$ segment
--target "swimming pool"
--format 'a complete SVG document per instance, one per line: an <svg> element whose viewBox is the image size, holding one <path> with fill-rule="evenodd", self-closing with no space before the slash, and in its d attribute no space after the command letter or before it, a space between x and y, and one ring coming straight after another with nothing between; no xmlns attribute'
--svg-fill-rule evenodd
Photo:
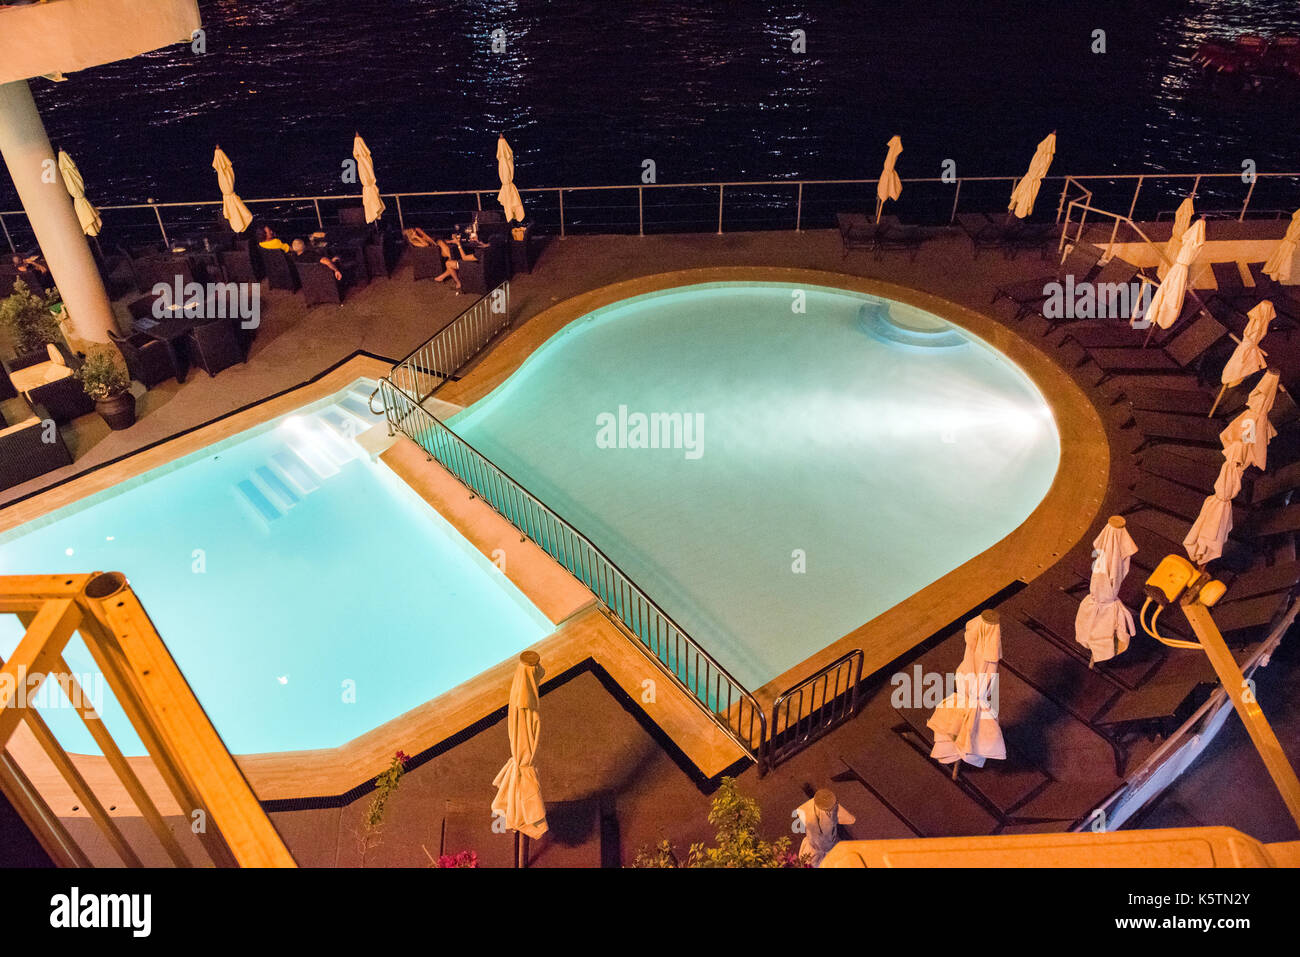
<svg viewBox="0 0 1300 957"><path fill-rule="evenodd" d="M448 421L453 429L585 534L748 688L759 687L995 544L1025 520L1051 488L1062 452L1055 421L1041 393L1019 367L973 334L921 309L867 294L816 286L745 282L679 287L614 303L567 325L494 391Z"/></svg>
<svg viewBox="0 0 1300 957"><path fill-rule="evenodd" d="M115 570L124 572L229 750L239 753L336 747L475 676L553 631L553 626L496 568L382 463L371 461L354 437L381 421L365 408L373 382L358 382L348 389L0 536L0 575ZM40 710L68 751L100 753L73 710L49 702ZM87 693L103 692L105 720L126 754L145 753L102 680L91 678ZM78 635L65 655L75 675L94 675L93 661ZM8 658L22 635L16 617L0 615L0 650Z"/></svg>

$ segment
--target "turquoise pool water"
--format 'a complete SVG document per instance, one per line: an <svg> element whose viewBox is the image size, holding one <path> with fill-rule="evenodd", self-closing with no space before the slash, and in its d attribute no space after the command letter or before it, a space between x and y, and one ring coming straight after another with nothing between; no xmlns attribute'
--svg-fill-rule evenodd
<svg viewBox="0 0 1300 957"><path fill-rule="evenodd" d="M628 299L569 324L491 394L450 420L451 427L589 537L745 685L758 687L988 548L1020 524L1049 490L1059 464L1059 438L1049 407L1024 372L986 343L937 317L891 300L827 288L717 282Z"/></svg>
<svg viewBox="0 0 1300 957"><path fill-rule="evenodd" d="M378 422L364 407L372 384L359 383L339 394L0 536L0 574L124 571L228 748L237 753L337 747L505 660L554 629L547 619L486 559L381 463L372 462L353 437ZM73 671L101 689L105 721L127 753L145 753L77 636L66 655ZM56 695L39 708L68 750L98 753L93 741L71 708L50 706ZM0 652L10 655L22 634L16 618L0 615Z"/></svg>

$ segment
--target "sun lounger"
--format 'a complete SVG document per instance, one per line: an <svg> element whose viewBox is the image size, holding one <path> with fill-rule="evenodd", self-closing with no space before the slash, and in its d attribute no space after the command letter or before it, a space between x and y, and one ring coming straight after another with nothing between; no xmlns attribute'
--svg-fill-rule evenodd
<svg viewBox="0 0 1300 957"><path fill-rule="evenodd" d="M862 249L875 250L878 225L864 214L850 213L837 213L836 217L843 248L843 259L852 249Z"/></svg>
<svg viewBox="0 0 1300 957"><path fill-rule="evenodd" d="M1102 382L1117 373L1165 373L1195 368L1208 349L1228 334L1227 329L1208 313L1201 313L1167 341L1163 347L1107 348L1084 349L1088 356L1103 372Z"/></svg>
<svg viewBox="0 0 1300 957"><path fill-rule="evenodd" d="M1053 283L1065 284L1072 275L1075 285L1090 279L1099 269L1098 261L1101 251L1091 244L1079 244L1070 245L1055 274L1044 275L1037 278L997 287L991 303L1005 297L1017 306L1015 318L1019 319L1049 297L1044 288Z"/></svg>

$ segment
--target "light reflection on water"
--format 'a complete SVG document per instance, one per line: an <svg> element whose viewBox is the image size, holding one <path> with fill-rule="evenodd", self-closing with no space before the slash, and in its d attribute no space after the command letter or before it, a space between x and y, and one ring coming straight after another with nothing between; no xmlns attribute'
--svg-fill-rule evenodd
<svg viewBox="0 0 1300 957"><path fill-rule="evenodd" d="M1215 95L1191 72L1189 56L1207 34L1300 31L1300 5L1288 0L1152 0L1144 4L1080 5L1082 12L1022 14L958 0L866 8L780 2L704 8L681 0L606 5L573 1L380 0L356 5L327 0L203 0L208 53L196 56L184 45L74 75L64 84L33 81L52 140L74 153L98 202L204 197L212 192L211 150L218 140L235 161L241 191L249 196L342 191L338 172L359 129L376 155L384 191L492 185L496 133L504 130L513 142L520 186L637 182L643 158L655 158L660 181L874 176L890 134L901 133L906 149L898 167L904 176L936 176L943 158L956 158L961 175L1016 174L1044 132L1058 129L1058 166L1078 172L1237 169L1247 155L1263 170L1295 166L1294 101ZM1087 50L1092 29L1106 28L1110 53L1098 57ZM789 51L794 29L807 33L807 53ZM0 178L0 204L15 204L7 178ZM506 51L492 53L492 32L505 30Z"/></svg>

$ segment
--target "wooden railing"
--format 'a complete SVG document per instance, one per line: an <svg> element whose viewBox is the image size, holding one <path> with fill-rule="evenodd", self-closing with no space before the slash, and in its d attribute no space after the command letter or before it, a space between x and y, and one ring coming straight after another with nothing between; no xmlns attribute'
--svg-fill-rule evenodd
<svg viewBox="0 0 1300 957"><path fill-rule="evenodd" d="M58 866L93 866L89 856L32 780L33 766L22 767L11 746L16 731L24 724L124 866L141 867L143 847L133 845L39 713L32 699L43 685L59 684L141 817L166 857L173 865L295 867L292 856L214 728L124 576L114 573L0 577L0 614L15 614L26 630L10 659L0 663L0 790ZM209 860L192 861L137 772L139 761L126 758L65 660L65 647L78 633L184 817L182 826L196 836Z"/></svg>

